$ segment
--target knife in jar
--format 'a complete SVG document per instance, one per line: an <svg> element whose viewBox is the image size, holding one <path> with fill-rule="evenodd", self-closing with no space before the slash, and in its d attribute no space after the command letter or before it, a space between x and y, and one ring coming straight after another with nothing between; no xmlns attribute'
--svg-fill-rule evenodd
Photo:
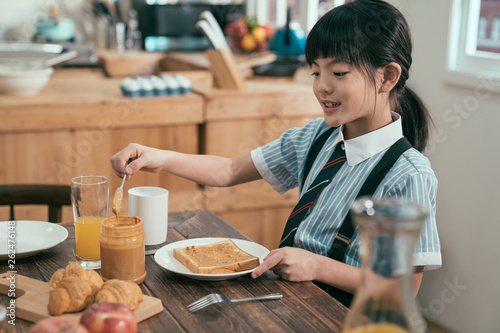
<svg viewBox="0 0 500 333"><path fill-rule="evenodd" d="M224 47L226 44L225 40L221 41L217 34L207 21L202 19L202 20L197 21L196 26L197 28L203 32L203 33L208 39L214 48L214 49L218 50Z"/></svg>
<svg viewBox="0 0 500 333"><path fill-rule="evenodd" d="M214 16L209 10L205 10L199 15L199 19L206 20L215 34L219 42L221 42L223 46L227 44L225 36L220 26Z"/></svg>

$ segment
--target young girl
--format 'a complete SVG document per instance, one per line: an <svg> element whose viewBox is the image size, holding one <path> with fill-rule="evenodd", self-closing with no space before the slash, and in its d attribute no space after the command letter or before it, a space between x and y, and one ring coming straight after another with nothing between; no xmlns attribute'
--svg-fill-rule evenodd
<svg viewBox="0 0 500 333"><path fill-rule="evenodd" d="M418 291L424 270L441 266L440 247L435 220L437 181L428 160L420 152L426 147L431 120L427 110L417 96L406 86L411 64L411 38L407 22L398 10L386 2L377 0L357 0L333 9L322 17L309 33L306 44L306 58L314 76L313 91L323 109L324 117L313 120L303 127L289 129L278 139L245 155L231 158L203 155L189 155L131 144L110 159L117 176L132 175L139 170L152 172L165 171L208 186L230 186L263 178L280 194L299 186L301 198L305 196L321 170L325 168L334 150L346 155L338 160L345 162L313 201L312 207L305 205L307 213L301 218L297 227L285 232L282 239L288 245L271 251L264 261L251 275L255 279L269 269L289 281L314 281L347 306L361 279L359 239L355 233L347 239L340 259L330 255L332 246L341 236L339 232L351 206L371 171L382 161L387 160L385 153L405 136L413 147L398 154L394 164L376 188L372 196L410 200L428 208L430 212L418 242L414 257L414 293ZM322 144L314 144L325 133ZM312 161L307 157L316 154ZM126 167L128 159L134 160Z"/></svg>

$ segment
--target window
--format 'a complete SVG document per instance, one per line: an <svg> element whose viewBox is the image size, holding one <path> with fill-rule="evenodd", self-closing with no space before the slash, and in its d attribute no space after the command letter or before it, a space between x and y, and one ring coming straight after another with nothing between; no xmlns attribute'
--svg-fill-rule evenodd
<svg viewBox="0 0 500 333"><path fill-rule="evenodd" d="M478 28L476 48L477 51L491 52L500 54L500 0L480 0L480 6Z"/></svg>
<svg viewBox="0 0 500 333"><path fill-rule="evenodd" d="M500 0L454 0L452 8L450 32L450 41L448 53L448 67L451 71L471 74L475 76L493 78L500 81Z"/></svg>
<svg viewBox="0 0 500 333"><path fill-rule="evenodd" d="M291 9L291 20L298 22L304 30L309 31L320 17L329 10L336 6L340 5L353 0L266 0L247 0L247 15L256 17L260 23L269 23L278 28L285 26L287 9L289 6Z"/></svg>

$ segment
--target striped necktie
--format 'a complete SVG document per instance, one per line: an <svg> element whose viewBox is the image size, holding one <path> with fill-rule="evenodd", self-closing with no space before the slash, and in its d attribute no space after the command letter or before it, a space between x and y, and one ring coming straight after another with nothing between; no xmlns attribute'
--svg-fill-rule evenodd
<svg viewBox="0 0 500 333"><path fill-rule="evenodd" d="M280 242L279 247L293 246L294 237L299 225L311 210L315 202L324 188L330 183L337 172L346 160L346 156L343 142L339 142L331 156L307 191L302 196L290 215L287 222Z"/></svg>

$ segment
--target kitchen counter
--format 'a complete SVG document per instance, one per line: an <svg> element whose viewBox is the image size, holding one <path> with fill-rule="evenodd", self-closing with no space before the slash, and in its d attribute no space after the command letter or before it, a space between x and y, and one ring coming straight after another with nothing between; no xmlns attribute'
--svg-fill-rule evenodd
<svg viewBox="0 0 500 333"><path fill-rule="evenodd" d="M107 126L115 128L144 126L171 125L194 123L201 123L203 119L203 100L199 95L192 93L186 95L133 99L123 97L119 87L121 79L115 78L106 78L100 70L74 69L60 69L55 71L48 83L37 96L27 97L0 95L0 118L2 122L0 133L33 130L50 130L88 128ZM103 123L106 119L110 123Z"/></svg>

